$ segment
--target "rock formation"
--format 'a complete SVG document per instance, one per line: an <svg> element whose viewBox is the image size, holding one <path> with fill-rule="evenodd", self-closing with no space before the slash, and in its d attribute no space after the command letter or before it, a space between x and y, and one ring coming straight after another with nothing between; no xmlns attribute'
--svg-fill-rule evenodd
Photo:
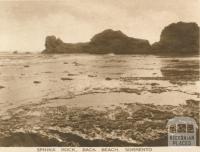
<svg viewBox="0 0 200 152"><path fill-rule="evenodd" d="M198 53L199 51L199 28L197 24L195 23L189 23L179 22L177 23L173 23L166 27L164 29L161 34L160 39L160 41L155 43L151 46L154 51L158 51L160 53L180 53L189 54Z"/></svg>
<svg viewBox="0 0 200 152"><path fill-rule="evenodd" d="M87 53L102 54L109 53L122 54L143 53L148 53L151 47L148 41L146 40L131 38L127 36L120 31L116 31L109 29L95 35L91 40L90 42L84 43L75 43L77 44L65 43L61 41L63 40L58 39L54 36L48 36L46 39L45 45L46 49L42 52L45 53Z"/></svg>
<svg viewBox="0 0 200 152"><path fill-rule="evenodd" d="M45 45L46 49L42 52L45 53L83 53L84 47L85 45L86 47L87 43L78 43L74 44L70 43L65 43L61 40L60 39L55 37L56 36L47 36L46 39Z"/></svg>
<svg viewBox="0 0 200 152"><path fill-rule="evenodd" d="M163 54L169 54L173 53L178 54L197 54L199 51L199 26L195 23L191 23L177 22L179 23L174 23L164 28L162 32L160 37L160 41L155 43L151 46L147 40L133 38L129 37L120 31L115 31L111 29L108 29L92 37L90 41L85 43L74 43L76 44L69 43L65 43L60 39L53 36L46 36L45 48L46 47L43 53L81 53L104 54L108 53L123 54L158 54L156 53Z"/></svg>
<svg viewBox="0 0 200 152"><path fill-rule="evenodd" d="M110 29L109 29L107 30L106 30L101 33L95 35L91 40L89 44L90 46L90 53L107 53L124 54L143 53L148 53L151 47L148 41L146 40L138 39L129 37L124 34L120 31L114 31Z"/></svg>

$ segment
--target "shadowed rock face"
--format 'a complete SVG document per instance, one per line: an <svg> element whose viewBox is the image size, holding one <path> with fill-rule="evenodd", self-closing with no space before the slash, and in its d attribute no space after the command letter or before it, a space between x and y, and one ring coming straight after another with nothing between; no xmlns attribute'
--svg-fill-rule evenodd
<svg viewBox="0 0 200 152"><path fill-rule="evenodd" d="M160 39L160 41L153 44L152 47L153 50L158 51L161 53L185 53L189 54L194 53L198 53L199 51L199 28L197 24L195 23L191 23L177 22L179 23L175 23L168 25L170 26L165 27L161 34Z"/></svg>
<svg viewBox="0 0 200 152"><path fill-rule="evenodd" d="M148 41L146 40L131 38L127 36L120 31L114 31L110 29L109 29L95 35L91 40L90 42L86 43L78 43L74 44L68 43L64 43L59 39L58 39L54 36L48 36L46 39L45 45L46 49L42 52L45 53L89 53L100 54L111 53L122 54L143 53L148 53L151 47Z"/></svg>

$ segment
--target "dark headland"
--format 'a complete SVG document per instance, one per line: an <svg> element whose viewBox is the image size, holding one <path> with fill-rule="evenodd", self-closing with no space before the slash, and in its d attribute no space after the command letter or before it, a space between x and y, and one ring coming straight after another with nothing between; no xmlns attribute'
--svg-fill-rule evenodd
<svg viewBox="0 0 200 152"><path fill-rule="evenodd" d="M160 41L156 42L151 45L148 40L141 39L129 37L120 31L115 31L111 29L107 29L100 33L93 36L89 42L83 43L65 43L60 39L53 36L46 36L45 49L42 53L81 53L102 54L106 54L110 53L119 54L187 54L199 54L199 26L195 23L191 23L179 22L177 23L173 23L165 27L162 31L160 37Z"/></svg>

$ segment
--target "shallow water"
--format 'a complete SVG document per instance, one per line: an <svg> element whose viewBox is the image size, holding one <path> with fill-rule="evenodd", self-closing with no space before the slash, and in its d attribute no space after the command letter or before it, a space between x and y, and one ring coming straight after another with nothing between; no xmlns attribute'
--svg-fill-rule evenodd
<svg viewBox="0 0 200 152"><path fill-rule="evenodd" d="M72 120L81 124L82 118L78 117L83 114L84 108L90 108L94 110L102 111L118 107L123 107L123 104L145 104L161 105L165 110L165 105L173 106L176 110L178 105L183 105L190 100L199 101L200 94L199 93L200 88L199 71L199 56L183 57L172 56L134 55L97 55L75 54L46 55L42 54L18 54L0 53L0 117L5 123L0 129L4 130L8 125L12 126L10 132L26 132L26 130L36 132L41 135L48 135L48 137L56 137L59 136L49 132L48 124L64 117L56 112L52 118L47 116L50 108L54 110L60 107L67 108L70 112L65 114L74 113L74 109L79 115ZM81 133L80 128L76 130L71 126L70 133L74 133L78 132L85 139L89 139L94 138L92 135ZM98 134L93 130L95 133L95 139L104 139L112 135L101 130L103 134ZM119 139L122 140L140 143L143 139L139 141L122 134ZM62 127L53 125L54 130L64 131ZM146 120L149 116L143 116L140 121ZM116 114L106 112L105 115L114 115ZM130 110L135 112L136 105ZM172 110L173 115L178 113ZM159 110L162 107L155 107ZM120 114L123 116L123 109ZM94 124L99 122L97 121L91 123ZM84 111L90 113L90 110ZM81 108L77 112L77 108ZM2 131L3 134L8 134ZM8 124L5 122L9 120ZM163 110L161 113L165 113Z"/></svg>
<svg viewBox="0 0 200 152"><path fill-rule="evenodd" d="M180 104L180 98L182 99L182 103L184 103L186 99L196 99L199 93L198 90L200 82L199 79L199 57L185 57L181 58L175 57L162 57L147 55L79 55L52 55L30 54L32 55L19 54L15 55L11 54L0 54L0 86L2 86L0 93L0 103L2 107L6 108L7 106L25 104L31 102L39 102L43 99L76 97L74 96L85 94L108 92L126 92L133 93L133 96L138 93L145 97L145 94L152 94L149 96L157 96L149 102L156 103L165 104L165 98L167 95L169 100L168 104ZM152 90L158 90L159 95L152 93ZM143 98L142 96L139 102L143 102ZM112 80L106 80L106 78L110 78ZM115 101L109 101L111 102L115 103Z"/></svg>

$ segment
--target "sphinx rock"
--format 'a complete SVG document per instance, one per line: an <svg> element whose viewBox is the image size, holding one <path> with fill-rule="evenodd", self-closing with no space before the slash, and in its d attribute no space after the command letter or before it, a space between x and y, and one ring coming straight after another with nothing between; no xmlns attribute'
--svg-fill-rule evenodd
<svg viewBox="0 0 200 152"><path fill-rule="evenodd" d="M46 37L45 48L46 49L42 52L45 53L84 53L101 54L112 53L119 54L123 54L144 53L150 53L150 49L151 47L148 41L146 40L138 39L129 37L124 34L120 31L116 31L109 29L95 35L90 41L91 42L81 43L76 43L74 44L61 42L63 41L59 39L54 36L50 36Z"/></svg>

